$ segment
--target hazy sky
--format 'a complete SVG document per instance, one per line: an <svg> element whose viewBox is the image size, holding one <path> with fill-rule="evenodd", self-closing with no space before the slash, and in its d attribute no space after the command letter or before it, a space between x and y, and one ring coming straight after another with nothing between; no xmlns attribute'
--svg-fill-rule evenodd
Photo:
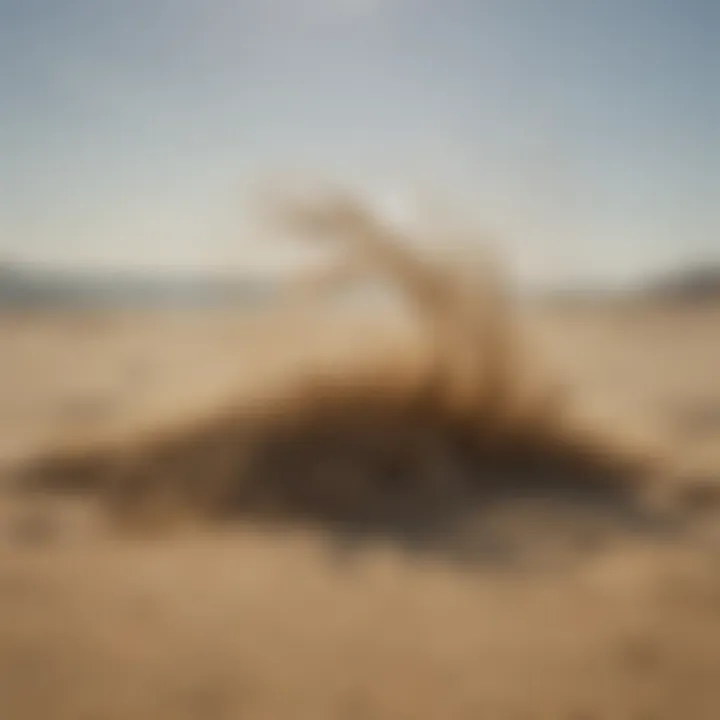
<svg viewBox="0 0 720 720"><path fill-rule="evenodd" d="M249 238L239 205L249 184L268 172L291 169L362 186L381 198L402 197L405 188L418 185L470 209L498 234L523 271L542 277L622 277L684 258L720 257L720 1L711 0L0 0L0 254L15 259L82 265L226 265L234 262L289 261L281 250Z"/></svg>

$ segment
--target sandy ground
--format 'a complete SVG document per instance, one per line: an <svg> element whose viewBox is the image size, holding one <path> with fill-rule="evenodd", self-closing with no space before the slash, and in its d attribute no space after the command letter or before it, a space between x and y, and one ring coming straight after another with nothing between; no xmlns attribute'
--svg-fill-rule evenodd
<svg viewBox="0 0 720 720"><path fill-rule="evenodd" d="M714 720L720 716L720 538L710 497L701 500L689 528L657 535L624 528L567 552L559 518L530 532L537 513L516 513L506 521L533 545L526 562L454 564L440 553L418 555L382 541L350 557L337 554L318 532L241 524L220 531L190 530L154 537L123 537L105 526L88 500L7 496L0 505L0 717L8 720L137 718L141 719L444 718L598 720ZM288 362L319 362L320 346L298 316L279 333L263 320L218 314L82 314L6 315L0 318L0 459L5 475L58 440L131 431L216 403L244 383L261 398L286 371ZM569 384L602 398L617 398L667 428L675 460L687 478L720 481L720 307L573 307L538 311L538 325ZM329 362L353 356L363 329L338 321ZM278 335L278 347L297 347L291 358L272 351Z"/></svg>

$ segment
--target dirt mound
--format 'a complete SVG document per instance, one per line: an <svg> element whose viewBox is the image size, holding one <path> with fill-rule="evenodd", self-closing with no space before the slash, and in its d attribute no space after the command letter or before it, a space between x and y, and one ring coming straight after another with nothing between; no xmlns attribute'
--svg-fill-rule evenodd
<svg viewBox="0 0 720 720"><path fill-rule="evenodd" d="M381 275L405 297L420 341L380 350L370 335L361 339L363 349L348 362L321 369L298 366L259 402L256 394L233 396L201 416L182 417L142 435L55 449L23 474L24 487L99 493L112 511L130 519L189 516L222 519L244 516L311 522L429 537L436 529L442 532L479 507L517 496L602 499L621 506L632 506L660 463L656 446L635 442L627 427L606 428L584 415L565 385L548 374L522 326L521 315L500 274L488 257L475 265L432 259L351 197L338 197L317 205L285 203L276 214L288 228L321 241L339 243L351 261L348 267ZM292 355L293 348L276 341L273 352Z"/></svg>

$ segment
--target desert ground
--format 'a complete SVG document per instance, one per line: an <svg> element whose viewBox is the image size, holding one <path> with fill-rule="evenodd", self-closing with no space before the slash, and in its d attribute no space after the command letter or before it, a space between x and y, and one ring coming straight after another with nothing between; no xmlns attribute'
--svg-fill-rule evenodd
<svg viewBox="0 0 720 720"><path fill-rule="evenodd" d="M375 356L414 339L405 326L387 321L370 334L371 319L302 309L281 314L224 310L191 312L13 311L0 316L0 456L5 487L0 514L0 715L4 720L215 719L271 720L472 718L492 720L714 720L720 716L720 547L714 486L720 479L720 304L604 303L533 308L531 325L568 391L599 400L622 435L625 407L663 430L661 445L678 483L690 486L671 522L626 522L611 510L557 502L550 493L510 499L472 521L492 529L490 551L456 557L439 541L422 547L372 532L348 550L328 525L254 518L127 529L108 521L93 494L77 490L23 492L22 470L53 448L150 435L178 416L197 417L237 395L252 396L258 416L280 384L302 366L317 380L324 368L348 367L371 345Z"/></svg>

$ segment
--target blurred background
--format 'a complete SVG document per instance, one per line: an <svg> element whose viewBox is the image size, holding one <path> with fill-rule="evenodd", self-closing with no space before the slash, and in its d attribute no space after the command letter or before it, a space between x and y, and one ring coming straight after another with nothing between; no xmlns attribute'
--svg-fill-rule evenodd
<svg viewBox="0 0 720 720"><path fill-rule="evenodd" d="M477 718L492 720L716 720L720 713L717 667L720 660L720 134L720 4L701 0L0 0L0 717L4 720L295 720Z"/></svg>
<svg viewBox="0 0 720 720"><path fill-rule="evenodd" d="M536 284L628 283L679 265L718 262L716 193L720 151L716 134L719 10L711 0L609 2L453 0L440 4L418 0L299 0L176 2L36 0L2 5L0 47L3 119L0 137L0 251L4 262L94 273L132 270L153 275L210 271L272 274L305 258L304 251L253 233L252 188L282 174L342 183L360 191L391 219L402 223L433 202L498 237L521 277Z"/></svg>

